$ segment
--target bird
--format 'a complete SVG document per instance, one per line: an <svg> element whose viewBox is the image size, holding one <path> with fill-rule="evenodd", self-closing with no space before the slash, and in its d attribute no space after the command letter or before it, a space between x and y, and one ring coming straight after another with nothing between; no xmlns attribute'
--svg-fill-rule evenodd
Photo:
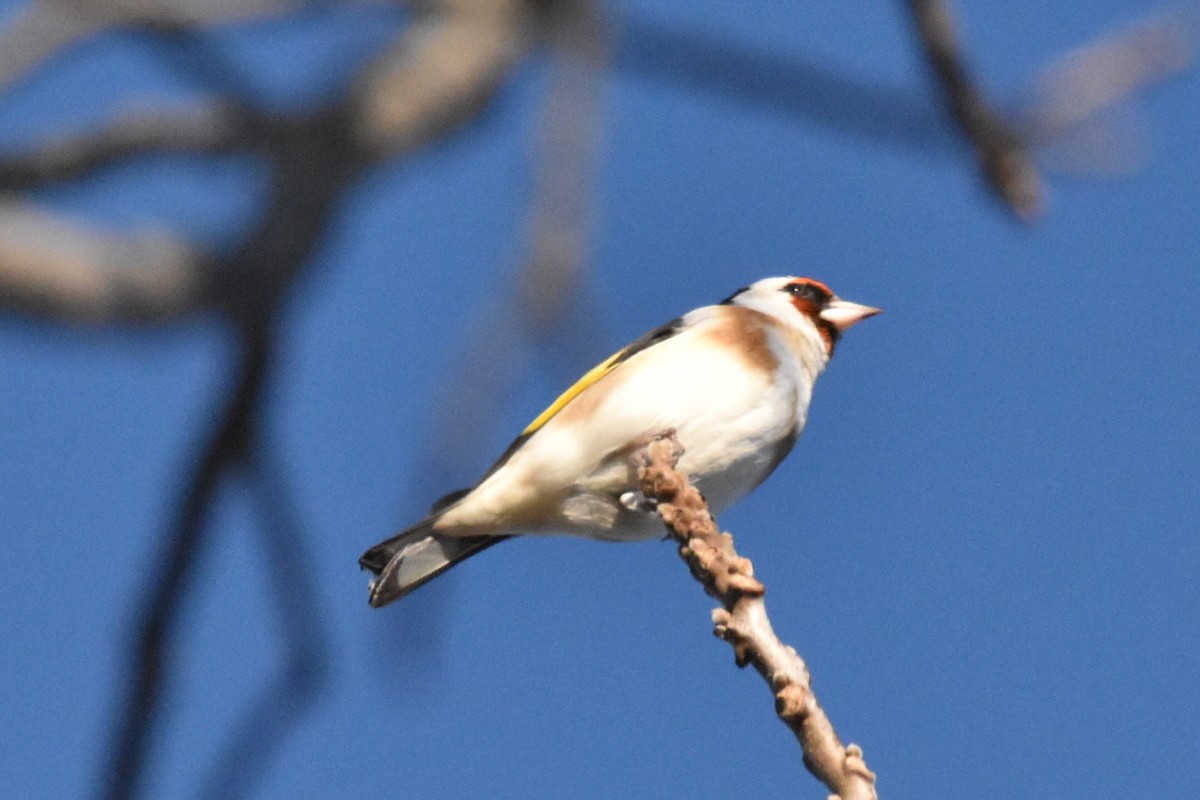
<svg viewBox="0 0 1200 800"><path fill-rule="evenodd" d="M772 277L742 287L720 303L698 308L650 331L587 372L530 423L475 485L443 496L423 520L365 551L358 563L375 575L369 586L369 605L377 608L397 600L472 555L517 534L566 534L607 541L633 541L663 536L664 530L651 502L640 493L633 453L658 433L672 430L684 450L676 466L702 494L714 514L754 490L788 455L804 427L815 381L826 367L844 330L882 310L843 300L820 281L804 277Z"/></svg>

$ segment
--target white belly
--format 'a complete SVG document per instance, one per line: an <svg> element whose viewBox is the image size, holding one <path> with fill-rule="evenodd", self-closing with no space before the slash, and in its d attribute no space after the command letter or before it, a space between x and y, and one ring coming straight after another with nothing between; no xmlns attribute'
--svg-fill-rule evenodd
<svg viewBox="0 0 1200 800"><path fill-rule="evenodd" d="M664 530L656 515L629 511L619 501L620 495L637 489L636 471L628 458L632 448L650 434L673 428L685 451L678 468L699 488L715 513L750 492L779 460L781 448L800 431L812 384L799 363L780 352L780 368L773 377L750 368L736 352L696 346L692 331L687 331L631 358L549 420L508 461L446 517L447 532L473 533L499 530L528 533L568 533L610 539L633 539L661 535Z"/></svg>

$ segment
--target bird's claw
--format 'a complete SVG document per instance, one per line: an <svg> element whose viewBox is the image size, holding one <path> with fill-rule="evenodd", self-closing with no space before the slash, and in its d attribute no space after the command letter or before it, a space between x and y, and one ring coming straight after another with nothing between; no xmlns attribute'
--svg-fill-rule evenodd
<svg viewBox="0 0 1200 800"><path fill-rule="evenodd" d="M658 503L657 499L648 497L639 491L629 491L620 495L619 501L627 510L635 512L655 513L657 511Z"/></svg>

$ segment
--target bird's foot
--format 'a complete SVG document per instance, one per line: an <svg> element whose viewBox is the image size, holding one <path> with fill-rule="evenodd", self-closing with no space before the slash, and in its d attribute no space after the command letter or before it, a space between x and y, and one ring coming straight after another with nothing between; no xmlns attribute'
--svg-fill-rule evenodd
<svg viewBox="0 0 1200 800"><path fill-rule="evenodd" d="M673 467L684 454L685 449L678 439L674 428L668 428L648 434L635 444L632 454L632 460L638 467L647 467L653 462L649 451L653 448L663 455Z"/></svg>
<svg viewBox="0 0 1200 800"><path fill-rule="evenodd" d="M623 507L632 512L653 513L657 512L658 502L656 499L646 497L641 491L628 491L620 495L619 501Z"/></svg>

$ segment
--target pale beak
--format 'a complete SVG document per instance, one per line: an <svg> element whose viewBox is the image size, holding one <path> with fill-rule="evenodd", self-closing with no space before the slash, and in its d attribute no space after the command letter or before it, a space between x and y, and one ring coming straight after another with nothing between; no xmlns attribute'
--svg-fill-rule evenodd
<svg viewBox="0 0 1200 800"><path fill-rule="evenodd" d="M819 314L820 318L831 324L841 333L863 319L882 313L882 309L866 306L843 300L834 297Z"/></svg>

